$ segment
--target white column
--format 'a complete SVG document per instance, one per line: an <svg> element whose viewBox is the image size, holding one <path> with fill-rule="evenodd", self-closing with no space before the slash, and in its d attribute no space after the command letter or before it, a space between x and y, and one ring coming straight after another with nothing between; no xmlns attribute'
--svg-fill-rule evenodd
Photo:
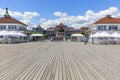
<svg viewBox="0 0 120 80"><path fill-rule="evenodd" d="M8 25L6 25L6 30L8 30Z"/></svg>
<svg viewBox="0 0 120 80"><path fill-rule="evenodd" d="M16 30L19 31L19 27L21 26L17 25L16 28L17 26Z"/></svg>

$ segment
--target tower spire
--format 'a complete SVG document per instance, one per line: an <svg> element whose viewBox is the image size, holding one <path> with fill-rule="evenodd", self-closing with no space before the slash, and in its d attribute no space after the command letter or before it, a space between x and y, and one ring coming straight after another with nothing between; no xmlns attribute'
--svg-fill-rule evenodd
<svg viewBox="0 0 120 80"><path fill-rule="evenodd" d="M8 13L8 8L6 8L6 11L4 15L5 18L10 18L9 11Z"/></svg>

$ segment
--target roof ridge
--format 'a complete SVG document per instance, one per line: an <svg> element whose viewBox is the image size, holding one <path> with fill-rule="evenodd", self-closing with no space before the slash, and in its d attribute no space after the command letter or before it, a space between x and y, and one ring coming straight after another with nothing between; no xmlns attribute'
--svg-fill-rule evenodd
<svg viewBox="0 0 120 80"><path fill-rule="evenodd" d="M120 18L116 18L112 17L109 15L108 15L104 17L95 22L96 23L120 23Z"/></svg>
<svg viewBox="0 0 120 80"><path fill-rule="evenodd" d="M27 26L27 25L14 18L10 17L10 18L1 17L0 19L0 23L17 23Z"/></svg>

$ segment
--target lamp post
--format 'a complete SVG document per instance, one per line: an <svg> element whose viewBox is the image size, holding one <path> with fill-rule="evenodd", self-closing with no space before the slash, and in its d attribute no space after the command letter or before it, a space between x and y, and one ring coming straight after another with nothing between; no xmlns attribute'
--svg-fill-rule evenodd
<svg viewBox="0 0 120 80"><path fill-rule="evenodd" d="M28 41L31 41L30 35L33 33L29 30L26 32L27 38L28 36Z"/></svg>

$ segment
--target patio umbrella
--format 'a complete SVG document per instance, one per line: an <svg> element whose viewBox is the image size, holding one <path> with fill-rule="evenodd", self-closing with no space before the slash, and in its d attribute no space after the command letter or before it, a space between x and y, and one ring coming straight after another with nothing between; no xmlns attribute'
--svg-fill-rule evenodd
<svg viewBox="0 0 120 80"><path fill-rule="evenodd" d="M0 36L9 36L9 32L7 31L0 31Z"/></svg>
<svg viewBox="0 0 120 80"><path fill-rule="evenodd" d="M105 32L101 32L99 35L99 37L110 37L112 36L108 33L104 31Z"/></svg>
<svg viewBox="0 0 120 80"><path fill-rule="evenodd" d="M32 34L29 36L33 36L31 37L36 36L36 37L39 36L37 37L41 36L42 38L43 34Z"/></svg>
<svg viewBox="0 0 120 80"><path fill-rule="evenodd" d="M24 36L28 36L20 32L15 33L19 36L26 37Z"/></svg>
<svg viewBox="0 0 120 80"><path fill-rule="evenodd" d="M99 37L100 36L100 32L96 32L96 33L91 35L90 37Z"/></svg>
<svg viewBox="0 0 120 80"><path fill-rule="evenodd" d="M83 37L85 35L81 34L73 34L70 36L74 37L72 36L77 37Z"/></svg>
<svg viewBox="0 0 120 80"><path fill-rule="evenodd" d="M111 37L116 37L120 38L120 34L116 32L112 34L111 33Z"/></svg>

